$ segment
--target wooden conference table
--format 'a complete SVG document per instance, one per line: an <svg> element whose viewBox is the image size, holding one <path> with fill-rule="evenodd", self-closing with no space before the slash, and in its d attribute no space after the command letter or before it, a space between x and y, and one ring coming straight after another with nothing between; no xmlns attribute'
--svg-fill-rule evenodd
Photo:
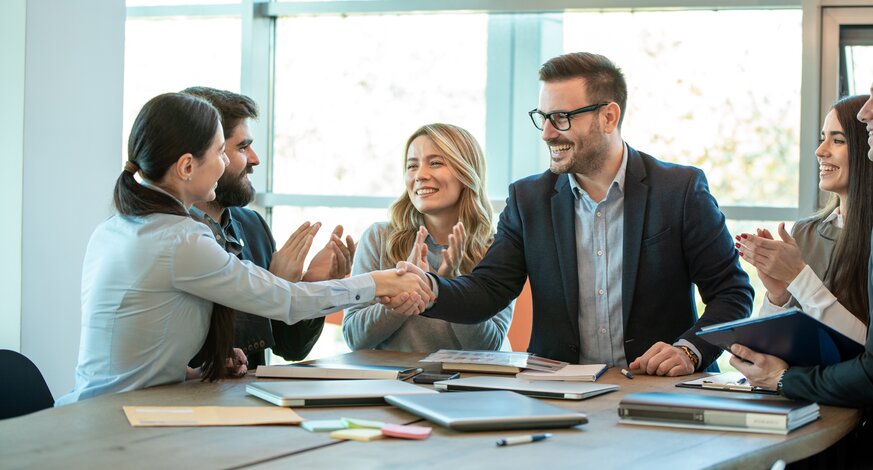
<svg viewBox="0 0 873 470"><path fill-rule="evenodd" d="M677 378L637 376L631 381L612 368L597 382L620 384L621 390L582 401L548 400L554 404L586 413L590 423L573 428L553 430L554 438L542 442L501 448L494 444L499 437L528 434L535 431L516 431L461 433L436 426L391 406L312 408L294 409L305 419L361 418L401 424L415 423L435 427L431 436L422 442L387 438L372 442L341 441L330 438L327 433L310 433L297 426L131 428L122 410L122 405L206 405L273 406L244 392L246 382L257 380L252 372L246 378L212 383L194 381L101 397L0 422L0 468L155 468L188 470L198 468L435 468L526 468L531 469L575 467L616 468L769 468L776 460L795 461L820 452L848 433L857 423L861 414L853 409L821 407L821 419L786 436L762 434L618 425L617 406L622 396L629 392L662 391L723 395L727 392L676 389ZM340 362L413 366L424 354L375 351L361 351L315 362ZM425 370L438 371L438 364L428 364Z"/></svg>

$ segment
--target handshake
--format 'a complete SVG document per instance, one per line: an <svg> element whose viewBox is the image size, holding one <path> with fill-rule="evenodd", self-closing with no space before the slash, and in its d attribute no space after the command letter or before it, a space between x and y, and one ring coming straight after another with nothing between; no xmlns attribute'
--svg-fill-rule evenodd
<svg viewBox="0 0 873 470"><path fill-rule="evenodd" d="M406 261L400 261L395 269L370 272L376 284L376 294L378 301L396 313L407 315L417 315L427 309L429 304L436 299L431 287L431 282L424 270L413 264Z"/></svg>
<svg viewBox="0 0 873 470"><path fill-rule="evenodd" d="M428 251L425 241L428 235L427 229L422 225L417 233L413 247L407 260L398 262L395 270L378 271L372 273L377 286L376 295L380 303L389 308L392 312L407 316L418 315L428 308L428 305L436 299L431 286L431 281L426 274L430 269L427 257ZM459 275L462 258L462 250L466 237L465 229L463 223L459 222L452 227L452 232L448 237L448 248L443 251L442 262L436 271L439 276L452 278ZM380 291L380 281L397 283L401 279L412 284L396 285L397 290L390 292L386 290ZM383 289L389 289L388 284L383 284ZM394 273L393 278L389 273Z"/></svg>

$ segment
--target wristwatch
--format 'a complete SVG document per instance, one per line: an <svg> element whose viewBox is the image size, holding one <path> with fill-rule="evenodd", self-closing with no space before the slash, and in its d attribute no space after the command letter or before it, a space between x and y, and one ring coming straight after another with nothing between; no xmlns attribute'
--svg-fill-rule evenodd
<svg viewBox="0 0 873 470"><path fill-rule="evenodd" d="M698 366L699 362L699 359L695 353L688 347L683 345L684 346L679 346L688 357L691 361L693 366L693 369L696 370Z"/></svg>
<svg viewBox="0 0 873 470"><path fill-rule="evenodd" d="M783 390L783 381L785 373L789 369L784 369L786 370L783 370L779 377L777 384L776 390L780 395L784 395Z"/></svg>

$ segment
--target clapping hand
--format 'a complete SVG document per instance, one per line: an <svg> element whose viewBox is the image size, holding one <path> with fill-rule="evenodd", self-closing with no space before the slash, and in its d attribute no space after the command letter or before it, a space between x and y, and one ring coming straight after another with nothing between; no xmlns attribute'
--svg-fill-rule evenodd
<svg viewBox="0 0 873 470"><path fill-rule="evenodd" d="M343 227L339 225L334 229L328 242L313 258L310 263L308 268L302 278L303 281L310 282L332 279L341 279L345 277L350 273L356 247L353 239L350 235L345 238L345 245L342 240Z"/></svg>
<svg viewBox="0 0 873 470"><path fill-rule="evenodd" d="M736 245L740 252L740 256L758 269L759 277L767 289L771 303L778 305L784 305L789 299L790 295L787 291L788 286L806 266L796 241L785 229L784 223L780 223L778 230L781 240L775 240L768 230L757 229L757 235L743 234L736 236Z"/></svg>
<svg viewBox="0 0 873 470"><path fill-rule="evenodd" d="M462 222L458 222L452 228L452 232L448 237L448 248L444 249L442 253L442 262L437 270L437 274L442 277L450 278L457 277L460 273L460 268L463 257L463 249L466 236L465 229ZM407 261L413 264L423 271L430 272L430 266L427 257L428 251L425 241L429 231L422 225L418 231L410 254Z"/></svg>
<svg viewBox="0 0 873 470"><path fill-rule="evenodd" d="M289 238L281 249L274 253L270 264L269 271L279 277L291 282L297 282L301 280L305 258L312 244L313 238L321 226L320 222L310 225L310 222L304 222Z"/></svg>

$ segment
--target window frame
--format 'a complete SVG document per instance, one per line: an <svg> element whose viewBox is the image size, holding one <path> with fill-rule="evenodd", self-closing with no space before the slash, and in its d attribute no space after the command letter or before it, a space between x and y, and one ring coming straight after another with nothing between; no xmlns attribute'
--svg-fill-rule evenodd
<svg viewBox="0 0 873 470"><path fill-rule="evenodd" d="M238 16L242 19L241 93L251 96L261 106L261 118L252 124L253 136L263 149L262 171L254 172L252 179L259 191L253 204L271 220L272 208L280 206L366 208L387 208L394 199L390 197L294 194L273 192L273 130L275 35L276 18L290 15L319 15L425 13L488 13L488 79L486 87L486 146L489 150L488 193L496 212L503 210L507 187L512 181L541 171L547 166L548 156L535 132L515 132L530 126L526 114L530 102L536 102L538 85L532 71L548 59L562 52L561 14L567 11L614 10L654 11L675 9L698 10L803 9L803 86L801 92L801 124L799 196L795 207L726 205L720 208L729 220L793 221L818 209L817 175L808 164L814 159L815 137L819 126L822 100L817 81L808 80L810 66L819 68L820 58L810 56L814 46L822 43L821 28L811 25L829 1L797 0L692 0L685 2L662 0L581 0L370 0L298 1L244 0L238 4L151 6L127 7L128 18L186 16L193 17ZM811 37L818 41L811 46L807 40Z"/></svg>

